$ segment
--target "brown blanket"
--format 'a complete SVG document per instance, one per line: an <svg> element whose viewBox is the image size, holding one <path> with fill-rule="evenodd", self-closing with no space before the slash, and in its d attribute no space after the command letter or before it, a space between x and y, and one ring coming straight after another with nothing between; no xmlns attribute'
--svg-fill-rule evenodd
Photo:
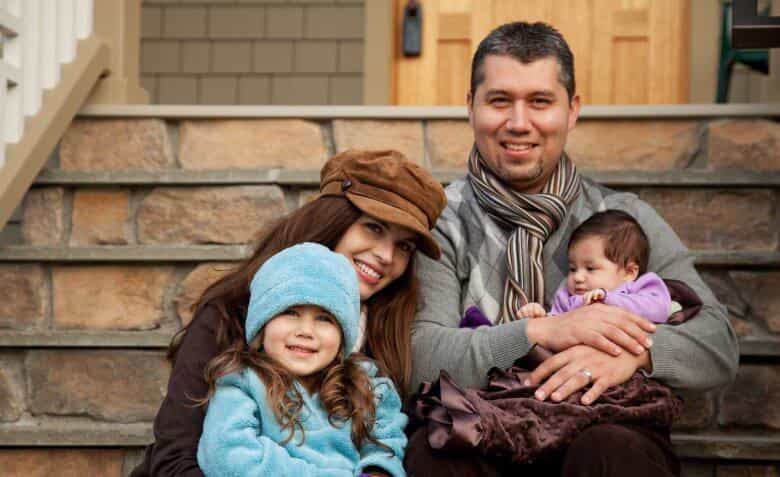
<svg viewBox="0 0 780 477"><path fill-rule="evenodd" d="M584 390L574 393L562 402L539 401L532 397L538 386L525 386L521 383L529 371L553 353L537 347L507 371L494 368L490 370L488 387L484 390L464 389L457 385L445 371L441 371L440 378L432 383L423 383L412 410L413 417L427 422L429 444L435 449L474 452L495 457L505 457L516 463L532 462L539 457L567 446L582 430L592 425L606 423L636 424L660 428L668 428L681 411L682 401L667 387L636 372L626 383L608 389L592 404L587 406L580 403ZM701 301L688 286L678 281L666 280L672 299L680 303L683 309L670 318L668 324L678 324L695 316L701 307Z"/></svg>

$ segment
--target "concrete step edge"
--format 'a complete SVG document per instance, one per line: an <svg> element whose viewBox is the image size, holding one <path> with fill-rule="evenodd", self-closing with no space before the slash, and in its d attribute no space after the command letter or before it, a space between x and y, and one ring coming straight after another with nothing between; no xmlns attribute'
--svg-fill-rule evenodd
<svg viewBox="0 0 780 477"><path fill-rule="evenodd" d="M144 446L151 442L153 437L150 423L134 423L130 424L85 422L80 424L51 422L40 420L32 423L0 425L0 446L13 447L88 447L113 446L133 447ZM747 459L780 461L780 433L758 436L745 433L740 434L724 431L705 433L673 433L672 438L675 449L681 457L696 458L715 458L724 460Z"/></svg>
<svg viewBox="0 0 780 477"><path fill-rule="evenodd" d="M35 181L35 185L82 185L86 186L117 185L180 186L211 185L270 184L316 188L319 183L319 170L294 170L273 168L244 170L240 169L200 171L192 170L132 171L101 171L87 172L56 170L44 170ZM692 170L650 171L609 171L581 170L583 174L607 186L616 187L780 187L780 171ZM466 169L443 169L433 168L432 173L443 185L466 176Z"/></svg>

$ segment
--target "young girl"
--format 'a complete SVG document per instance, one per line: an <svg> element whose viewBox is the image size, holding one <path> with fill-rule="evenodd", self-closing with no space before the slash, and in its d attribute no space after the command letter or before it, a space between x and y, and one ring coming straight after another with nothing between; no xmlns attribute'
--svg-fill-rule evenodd
<svg viewBox="0 0 780 477"><path fill-rule="evenodd" d="M665 323L672 311L672 303L668 289L660 277L654 273L646 271L649 253L649 247L647 237L635 219L628 214L618 210L609 210L595 214L582 223L572 234L569 244L569 271L566 282L557 291L549 315L540 303L528 303L520 309L520 316L534 318L560 314L576 308L598 302L616 306L636 314L656 323Z"/></svg>
<svg viewBox="0 0 780 477"><path fill-rule="evenodd" d="M305 243L286 249L267 260L252 279L245 331L247 347L232 347L221 354L205 368L209 387L208 408L197 454L198 464L206 476L353 476L364 474L404 476L402 461L406 440L403 430L408 418L400 412L401 402L391 380L377 375L377 368L369 361L349 354L359 335L360 299L357 279L349 260L319 244Z"/></svg>

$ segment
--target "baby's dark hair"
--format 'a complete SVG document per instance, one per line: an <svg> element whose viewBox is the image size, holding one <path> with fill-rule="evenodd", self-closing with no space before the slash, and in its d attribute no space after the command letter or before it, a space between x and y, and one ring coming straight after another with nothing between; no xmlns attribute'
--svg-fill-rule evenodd
<svg viewBox="0 0 780 477"><path fill-rule="evenodd" d="M605 247L604 253L606 258L625 269L631 262L636 263L639 269L639 276L646 272L649 259L649 242L646 235L639 224L631 215L619 210L607 210L592 215L574 230L569 241L569 248L582 239L595 236L604 239Z"/></svg>

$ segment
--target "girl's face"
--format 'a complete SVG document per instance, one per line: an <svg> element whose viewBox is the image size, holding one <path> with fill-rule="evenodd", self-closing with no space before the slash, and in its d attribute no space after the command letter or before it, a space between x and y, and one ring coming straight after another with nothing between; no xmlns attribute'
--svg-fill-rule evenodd
<svg viewBox="0 0 780 477"><path fill-rule="evenodd" d="M357 274L361 301L365 301L402 275L416 249L417 233L395 224L387 223L368 215L363 214L356 222L347 229L333 250L343 255L351 262Z"/></svg>
<svg viewBox="0 0 780 477"><path fill-rule="evenodd" d="M263 348L266 354L292 374L300 378L308 389L317 373L332 363L340 350L342 340L340 327L335 318L328 312L317 306L311 305L298 305L288 309L271 319L263 328Z"/></svg>
<svg viewBox="0 0 780 477"><path fill-rule="evenodd" d="M569 272L567 278L567 289L571 295L582 295L588 291L601 288L608 291L616 288L622 284L636 279L638 274L638 265L630 263L624 268L608 259L604 254L605 242L602 237L594 236L588 236L579 240L569 248Z"/></svg>

